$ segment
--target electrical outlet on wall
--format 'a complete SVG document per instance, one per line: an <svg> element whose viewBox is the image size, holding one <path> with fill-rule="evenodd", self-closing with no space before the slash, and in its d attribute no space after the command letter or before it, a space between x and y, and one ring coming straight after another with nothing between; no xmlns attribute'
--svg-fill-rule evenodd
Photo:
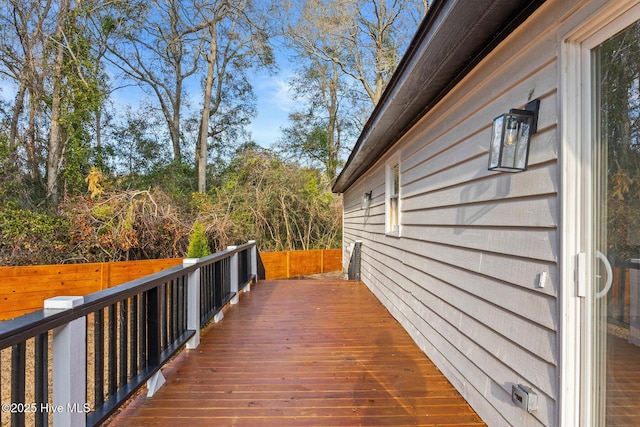
<svg viewBox="0 0 640 427"><path fill-rule="evenodd" d="M520 384L512 386L512 401L519 407L529 412L537 411L537 394L529 387Z"/></svg>

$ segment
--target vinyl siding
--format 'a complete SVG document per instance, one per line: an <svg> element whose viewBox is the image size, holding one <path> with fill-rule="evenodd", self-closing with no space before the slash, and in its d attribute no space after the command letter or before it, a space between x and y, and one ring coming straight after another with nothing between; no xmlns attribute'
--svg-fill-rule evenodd
<svg viewBox="0 0 640 427"><path fill-rule="evenodd" d="M587 2L550 0L493 52L413 128L381 160L344 193L344 248L356 240L362 241L362 279L490 426L552 426L558 423L559 373L560 220L559 119L559 43L566 29L562 23ZM538 133L532 138L528 172L513 174L489 172L487 166L492 119L512 108L521 108L533 98L541 99ZM401 229L399 238L385 235L385 160L399 154L401 174ZM530 415L511 402L511 386L519 383L530 386L538 393L539 409ZM364 211L359 204L363 193L373 191L370 208ZM540 273L550 275L544 289L537 286Z"/></svg>

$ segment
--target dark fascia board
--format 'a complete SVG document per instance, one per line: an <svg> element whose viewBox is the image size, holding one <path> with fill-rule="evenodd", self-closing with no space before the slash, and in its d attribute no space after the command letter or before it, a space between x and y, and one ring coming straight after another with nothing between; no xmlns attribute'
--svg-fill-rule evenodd
<svg viewBox="0 0 640 427"><path fill-rule="evenodd" d="M531 15L546 0L434 0L375 109L369 118L346 164L333 186L333 193L343 193L370 167L378 160L412 127L489 53Z"/></svg>

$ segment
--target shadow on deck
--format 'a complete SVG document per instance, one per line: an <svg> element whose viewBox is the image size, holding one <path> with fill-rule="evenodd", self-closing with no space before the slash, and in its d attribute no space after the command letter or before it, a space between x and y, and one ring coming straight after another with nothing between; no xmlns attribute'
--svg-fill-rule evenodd
<svg viewBox="0 0 640 427"><path fill-rule="evenodd" d="M282 280L260 282L240 297L240 303L227 309L223 321L209 326L203 331L201 344L197 349L184 351L162 369L167 382L151 399L141 393L110 422L110 426L147 425L292 426L417 425L479 426L485 425L440 372L415 344L404 330L363 284L345 281Z"/></svg>

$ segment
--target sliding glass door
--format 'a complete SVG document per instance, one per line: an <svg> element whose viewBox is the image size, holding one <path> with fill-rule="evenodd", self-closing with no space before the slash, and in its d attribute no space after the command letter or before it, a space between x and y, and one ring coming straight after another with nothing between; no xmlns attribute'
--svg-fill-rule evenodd
<svg viewBox="0 0 640 427"><path fill-rule="evenodd" d="M640 305L639 301L640 233L640 22L636 22L591 49L591 136L591 207L589 236L590 278L586 300L589 325L584 328L583 349L589 353L587 357L590 381L587 412L592 426L640 426Z"/></svg>

